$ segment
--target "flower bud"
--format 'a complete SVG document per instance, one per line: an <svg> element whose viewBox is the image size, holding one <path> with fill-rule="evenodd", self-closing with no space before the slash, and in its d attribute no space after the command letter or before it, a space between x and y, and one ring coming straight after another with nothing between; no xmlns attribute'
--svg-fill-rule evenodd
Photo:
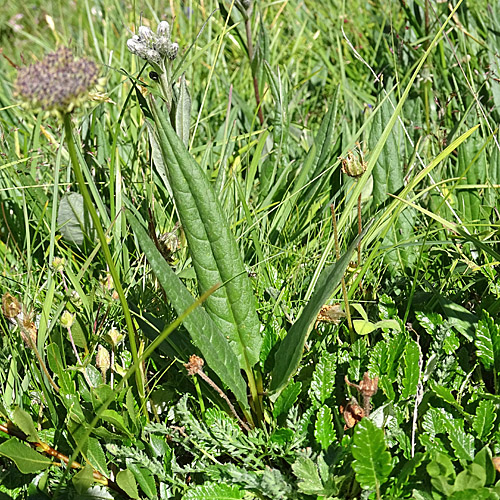
<svg viewBox="0 0 500 500"><path fill-rule="evenodd" d="M169 22L165 21L161 21L158 26L157 31L158 36L160 37L164 37L168 40L170 40L171 35Z"/></svg>
<svg viewBox="0 0 500 500"><path fill-rule="evenodd" d="M152 30L148 27L144 26L140 26L138 31L139 35L139 38L147 43L149 43L154 39L155 35Z"/></svg>
<svg viewBox="0 0 500 500"><path fill-rule="evenodd" d="M110 355L106 348L105 349L102 345L98 345L98 351L96 357L96 367L101 371L104 381L106 378L106 373L110 367Z"/></svg>
<svg viewBox="0 0 500 500"><path fill-rule="evenodd" d="M160 54L157 50L153 49L147 49L145 53L145 57L141 56L145 59L150 63L160 64L162 60L162 58Z"/></svg>
<svg viewBox="0 0 500 500"><path fill-rule="evenodd" d="M55 257L52 263L52 266L56 272L62 273L64 269L65 265L65 258L57 257Z"/></svg>
<svg viewBox="0 0 500 500"><path fill-rule="evenodd" d="M110 343L113 349L114 349L120 344L124 337L124 335L120 333L118 329L114 327L112 327L109 331L106 336L106 340Z"/></svg>
<svg viewBox="0 0 500 500"><path fill-rule="evenodd" d="M69 311L65 310L61 316L60 319L61 325L66 328L71 328L74 322L75 316L75 315L70 313Z"/></svg>
<svg viewBox="0 0 500 500"><path fill-rule="evenodd" d="M174 60L176 57L178 52L179 46L177 43L172 43L168 49L166 53L167 57L171 60Z"/></svg>

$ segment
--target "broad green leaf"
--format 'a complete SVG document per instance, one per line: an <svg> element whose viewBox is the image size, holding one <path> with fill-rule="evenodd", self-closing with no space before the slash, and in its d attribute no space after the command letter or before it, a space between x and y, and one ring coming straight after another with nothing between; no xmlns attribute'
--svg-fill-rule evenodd
<svg viewBox="0 0 500 500"><path fill-rule="evenodd" d="M86 455L85 455L87 459L94 468L103 475L107 477L109 473L108 473L105 455L100 443L96 438L90 437L88 439Z"/></svg>
<svg viewBox="0 0 500 500"><path fill-rule="evenodd" d="M404 168L403 163L400 159L400 144L402 137L402 132L401 127L397 121L390 131L382 148L379 156L373 168L373 200L376 205L379 205L387 200L389 193L396 194L403 185L404 181ZM392 102L393 94L390 94L381 105L373 120L368 143L368 148L373 151L376 145L383 133L387 123L390 121L393 113L393 107ZM388 88L392 87L389 83Z"/></svg>
<svg viewBox="0 0 500 500"><path fill-rule="evenodd" d="M312 378L310 391L310 395L316 399L320 404L324 404L327 399L331 396L335 385L336 367L336 355L332 353L324 352L316 365Z"/></svg>
<svg viewBox="0 0 500 500"><path fill-rule="evenodd" d="M273 417L276 418L283 414L286 414L293 405L297 399L302 387L302 382L295 382L291 383L281 392L274 405L273 412Z"/></svg>
<svg viewBox="0 0 500 500"><path fill-rule="evenodd" d="M330 157L337 112L338 88L327 112L315 137L314 142L309 151L299 171L298 175L290 188L289 194L280 206L273 220L271 227L271 231L281 231L292 210L296 208L298 199L307 183L313 179L320 172L325 169L325 164ZM263 207L271 203L274 191L272 188L263 203Z"/></svg>
<svg viewBox="0 0 500 500"><path fill-rule="evenodd" d="M486 483L486 472L484 468L480 465L476 463L473 463L468 465L466 469L458 474L453 487L453 491L457 492L458 491L467 490L465 489L473 490L482 488Z"/></svg>
<svg viewBox="0 0 500 500"><path fill-rule="evenodd" d="M321 445L322 450L327 450L330 445L332 444L335 439L335 430L332 421L332 414L330 408L326 406L322 406L316 413L316 420L314 433L316 442Z"/></svg>
<svg viewBox="0 0 500 500"><path fill-rule="evenodd" d="M248 407L245 382L240 372L239 365L236 355L230 346L227 340L203 308L198 307L183 319L183 323L188 331L194 343L200 350L207 364L231 390L242 405ZM146 256L151 267L166 293L168 298L179 316L194 303L194 299L180 279L175 274L151 240L142 226L129 211L128 220Z"/></svg>
<svg viewBox="0 0 500 500"><path fill-rule="evenodd" d="M119 413L114 410L107 409L101 413L101 419L115 427L118 430L130 436L131 438L132 434L125 424L123 417Z"/></svg>
<svg viewBox="0 0 500 500"><path fill-rule="evenodd" d="M357 319L352 321L353 327L357 334L362 336L367 335L371 333L378 328L371 322L367 320L361 320Z"/></svg>
<svg viewBox="0 0 500 500"><path fill-rule="evenodd" d="M300 457L292 465L292 470L299 482L298 483L299 490L304 493L310 495L321 494L324 488L316 464L310 458Z"/></svg>
<svg viewBox="0 0 500 500"><path fill-rule="evenodd" d="M472 424L477 436L477 438L484 441L486 439L493 429L493 426L496 419L496 406L493 401L484 399L485 400L481 400L476 410L476 414Z"/></svg>
<svg viewBox="0 0 500 500"><path fill-rule="evenodd" d="M432 388L433 392L439 397L446 402L450 404L459 410L463 410L462 406L458 403L452 394L451 390L446 387L434 384Z"/></svg>
<svg viewBox="0 0 500 500"><path fill-rule="evenodd" d="M298 367L306 340L315 322L321 307L325 304L340 282L350 261L352 255L357 245L370 225L368 224L362 234L353 241L344 255L334 264L323 269L317 283L316 288L311 298L277 350L275 357L275 363L272 373L272 378L270 386L270 392L277 392L286 384Z"/></svg>
<svg viewBox="0 0 500 500"><path fill-rule="evenodd" d="M59 227L59 231L65 240L78 245L82 245L86 236L88 237L92 232L92 223L88 214L84 206L83 196L75 192L71 192L62 197L59 204L57 222Z"/></svg>
<svg viewBox="0 0 500 500"><path fill-rule="evenodd" d="M93 475L93 471L92 467L87 463L82 469L73 476L72 482L76 490L79 494L85 493L91 486L94 480Z"/></svg>
<svg viewBox="0 0 500 500"><path fill-rule="evenodd" d="M116 477L116 482L120 488L124 490L132 499L139 499L139 495L137 485L135 480L134 475L131 470L126 469L119 472Z"/></svg>
<svg viewBox="0 0 500 500"><path fill-rule="evenodd" d="M225 484L210 483L206 483L201 486L196 486L189 489L186 494L182 496L182 500L238 500L244 498L244 493L237 486Z"/></svg>
<svg viewBox="0 0 500 500"><path fill-rule="evenodd" d="M393 466L391 456L387 450L384 438L384 430L376 427L368 418L364 418L356 425L352 445L352 454L354 459L353 466L357 480L363 488L379 491L380 485L387 481L392 470Z"/></svg>
<svg viewBox="0 0 500 500"><path fill-rule="evenodd" d="M0 455L4 456L13 461L14 461L21 473L26 474L33 474L45 469L52 465L52 461L34 450L27 445L22 443L15 438L12 438L0 444Z"/></svg>
<svg viewBox="0 0 500 500"><path fill-rule="evenodd" d="M475 336L476 354L481 361L484 367L488 370L494 369L497 373L500 369L500 326L496 324L486 311L483 311L483 315L479 321Z"/></svg>
<svg viewBox="0 0 500 500"><path fill-rule="evenodd" d="M139 486L148 498L152 499L157 498L157 494L154 476L153 475L150 470L145 467L139 465L135 463L128 463L128 469L132 471Z"/></svg>
<svg viewBox="0 0 500 500"><path fill-rule="evenodd" d="M186 237L197 277L200 293L205 293L218 283L223 285L207 299L204 306L223 334L228 337L231 345L238 357L241 366L251 378L251 368L258 362L262 340L259 321L256 311L256 303L251 284L241 258L240 252L219 202L205 173L191 156L165 116L158 102L152 99L152 109L156 125L157 137L167 169L167 175Z"/></svg>
<svg viewBox="0 0 500 500"><path fill-rule="evenodd" d="M449 483L449 479L455 479L455 472L454 467L449 457L442 453L436 453L434 459L427 465L426 469L431 479L431 483L434 488L448 497L453 492L453 486Z"/></svg>
<svg viewBox="0 0 500 500"><path fill-rule="evenodd" d="M486 445L477 453L474 459L474 463L478 464L485 470L486 476L486 485L492 485L495 480L496 476L496 472L492 460L492 453L488 445Z"/></svg>
<svg viewBox="0 0 500 500"><path fill-rule="evenodd" d="M32 418L26 411L19 407L16 407L12 413L12 419L14 424L23 432L27 435L28 441L33 442L40 442L39 437L34 425Z"/></svg>
<svg viewBox="0 0 500 500"><path fill-rule="evenodd" d="M420 356L420 350L418 344L412 340L406 346L404 354L405 366L403 379L402 381L403 389L401 394L402 398L406 399L416 394L420 373L420 368L419 364Z"/></svg>

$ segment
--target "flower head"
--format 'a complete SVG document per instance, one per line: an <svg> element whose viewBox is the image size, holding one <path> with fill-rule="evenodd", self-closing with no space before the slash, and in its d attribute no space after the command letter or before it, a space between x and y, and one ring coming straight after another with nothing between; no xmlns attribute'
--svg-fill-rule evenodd
<svg viewBox="0 0 500 500"><path fill-rule="evenodd" d="M95 63L85 58L76 59L69 48L63 47L54 52L49 54L40 62L24 67L19 70L17 79L15 83L15 94L23 99L26 107L36 110L41 110L58 114L70 112L85 101L92 89L102 90L103 80L98 77L99 69Z"/></svg>
<svg viewBox="0 0 500 500"><path fill-rule="evenodd" d="M127 42L127 46L132 53L137 55L151 64L161 67L163 62L167 59L171 61L177 56L178 48L178 44L171 41L171 31L169 23L165 21L161 21L158 26L156 34L148 27L144 26L140 26L138 30L138 35L133 35Z"/></svg>

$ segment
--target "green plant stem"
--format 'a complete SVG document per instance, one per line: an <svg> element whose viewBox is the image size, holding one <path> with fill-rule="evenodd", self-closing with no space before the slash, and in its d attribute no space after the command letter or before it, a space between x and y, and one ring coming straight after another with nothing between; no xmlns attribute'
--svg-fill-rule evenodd
<svg viewBox="0 0 500 500"><path fill-rule="evenodd" d="M102 225L87 188L81 168L77 157L72 130L71 119L69 114L65 114L64 118L65 136L69 154L76 179L86 207L92 219L93 225L96 230L106 261L122 306L128 330L133 363L135 367L135 377L138 394L146 417L147 419L147 408L144 400L145 396L143 381L139 372L140 366L138 359L138 355L135 331L131 315L119 276L110 251Z"/></svg>

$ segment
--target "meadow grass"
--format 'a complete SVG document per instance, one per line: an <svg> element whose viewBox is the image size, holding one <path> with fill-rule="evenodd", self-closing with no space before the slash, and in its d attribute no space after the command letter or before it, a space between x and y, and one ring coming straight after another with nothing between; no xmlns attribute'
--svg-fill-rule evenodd
<svg viewBox="0 0 500 500"><path fill-rule="evenodd" d="M102 1L7 3L0 14L0 209L0 239L2 311L0 318L0 498L318 498L500 498L499 465L500 288L498 283L500 155L498 127L500 102L499 7L493 2L324 2L127 2ZM66 46L79 59L94 61L106 83L83 106L48 114L32 101L24 104L17 71ZM168 39L161 61L149 53ZM49 95L59 83L55 77L42 88ZM157 30L161 21L169 22L170 37Z"/></svg>

